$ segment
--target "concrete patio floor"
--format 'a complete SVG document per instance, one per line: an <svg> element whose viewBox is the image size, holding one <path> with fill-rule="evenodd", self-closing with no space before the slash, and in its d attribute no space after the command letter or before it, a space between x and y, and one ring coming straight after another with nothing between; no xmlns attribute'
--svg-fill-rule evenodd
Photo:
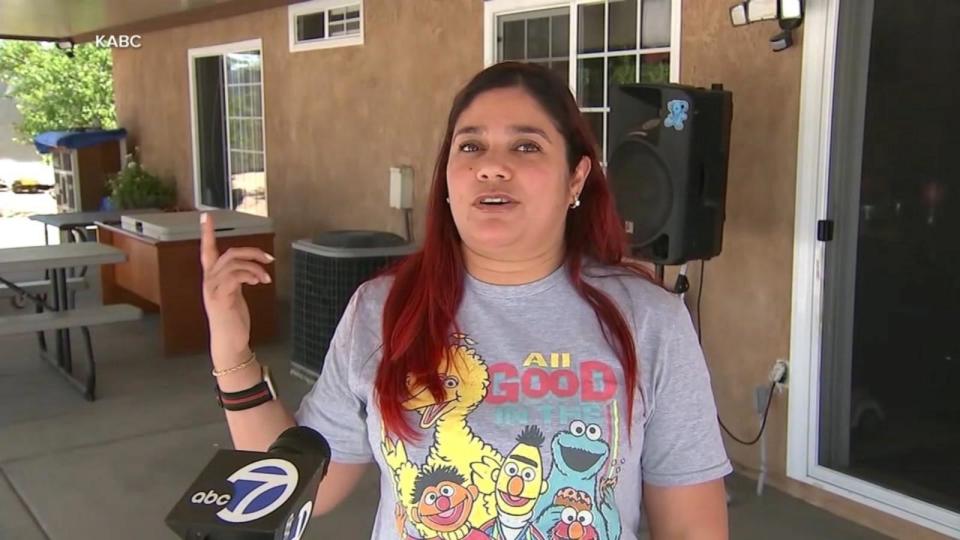
<svg viewBox="0 0 960 540"><path fill-rule="evenodd" d="M150 314L142 321L92 329L98 364L98 400L88 404L53 369L36 358L36 338L32 335L0 339L0 540L32 540L171 539L175 537L162 522L168 511L219 447L231 446L222 411L214 403L208 359L200 355L164 359L160 354L159 318ZM872 540L886 537L848 522L768 487L761 498L753 494L754 484L741 476L731 478L731 539L769 539ZM371 471L351 498L329 517L314 519L305 539L368 539L378 495L377 476ZM285 339L258 350L259 357L273 368L285 403L294 408L309 387L289 374L288 344ZM80 295L82 303L96 302L97 287ZM4 302L0 313L8 313L12 307Z"/></svg>

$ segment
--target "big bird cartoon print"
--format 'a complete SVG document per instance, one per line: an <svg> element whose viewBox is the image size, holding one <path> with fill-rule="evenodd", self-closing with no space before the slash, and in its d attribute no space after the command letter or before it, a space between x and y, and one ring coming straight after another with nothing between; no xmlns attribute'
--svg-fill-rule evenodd
<svg viewBox="0 0 960 540"><path fill-rule="evenodd" d="M448 467L461 476L469 488L471 475L471 464L484 461L499 463L502 458L498 451L475 434L468 424L467 417L484 399L489 383L487 368L482 358L472 346L476 344L466 335L455 334L454 338L462 343L450 346L440 365L440 371L444 386L444 399L437 402L424 385L409 380L408 385L411 397L403 403L404 408L419 412L421 429L434 428L434 441L429 450L425 465L433 468ZM404 508L396 513L409 517L417 504L414 495L416 480L422 468L408 459L403 441L394 441L384 432L382 447L383 457L393 473L398 503ZM491 503L473 504L469 519L469 524L482 524L494 517ZM426 539L431 532L421 523L415 523L415 527Z"/></svg>

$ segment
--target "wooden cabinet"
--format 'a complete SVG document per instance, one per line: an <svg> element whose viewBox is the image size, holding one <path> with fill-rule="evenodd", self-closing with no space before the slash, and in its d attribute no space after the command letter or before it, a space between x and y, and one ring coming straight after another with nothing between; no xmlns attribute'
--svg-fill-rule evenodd
<svg viewBox="0 0 960 540"><path fill-rule="evenodd" d="M98 223L98 241L122 250L128 256L125 262L101 268L102 297L104 305L128 303L135 305L146 311L160 311L160 330L165 356L200 353L209 350L208 324L202 300L202 271L199 260L199 239L163 241L103 223ZM255 346L273 340L277 330L277 305L275 284L275 265L264 265L274 282L255 286L243 285L243 295L248 305L251 319L251 345ZM218 247L224 251L232 247L256 247L268 253L274 253L274 233L217 237Z"/></svg>
<svg viewBox="0 0 960 540"><path fill-rule="evenodd" d="M76 160L74 156L76 150L63 150L52 154L52 160L54 172L55 185L54 186L58 213L78 211L82 205L78 204L77 195L80 191L76 183L77 175L74 175L73 164Z"/></svg>

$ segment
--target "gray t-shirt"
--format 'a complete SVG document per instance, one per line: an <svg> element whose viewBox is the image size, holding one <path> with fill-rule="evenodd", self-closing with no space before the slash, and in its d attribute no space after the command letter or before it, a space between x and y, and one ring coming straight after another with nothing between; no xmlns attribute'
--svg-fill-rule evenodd
<svg viewBox="0 0 960 540"><path fill-rule="evenodd" d="M295 416L298 424L314 428L329 440L334 461L348 463L376 462L381 471L381 497L373 533L374 540L425 538L449 540L567 538L590 540L636 540L640 526L642 482L662 486L693 484L720 478L732 471L722 443L708 371L686 307L677 296L618 269L585 267L585 279L612 297L635 335L642 392L635 392L632 438L628 438L623 374L617 356L605 339L598 319L589 304L577 294L563 266L542 280L518 286L489 285L468 275L458 320L462 334L451 334L450 347L441 367L447 397L438 404L428 392L412 387L412 397L404 403L411 425L417 426L423 438L413 443L399 443L394 436L385 437L372 386L381 354L381 312L392 278L381 278L363 285L354 295L335 333L322 373Z"/></svg>

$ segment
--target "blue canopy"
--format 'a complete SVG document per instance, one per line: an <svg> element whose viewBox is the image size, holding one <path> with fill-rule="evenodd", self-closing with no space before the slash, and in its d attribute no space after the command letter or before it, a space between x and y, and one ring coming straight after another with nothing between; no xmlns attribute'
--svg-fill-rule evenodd
<svg viewBox="0 0 960 540"><path fill-rule="evenodd" d="M68 148L73 149L96 145L105 142L123 139L128 134L124 128L110 130L78 130L45 132L37 135L34 141L37 150L42 154L48 153L57 148Z"/></svg>

